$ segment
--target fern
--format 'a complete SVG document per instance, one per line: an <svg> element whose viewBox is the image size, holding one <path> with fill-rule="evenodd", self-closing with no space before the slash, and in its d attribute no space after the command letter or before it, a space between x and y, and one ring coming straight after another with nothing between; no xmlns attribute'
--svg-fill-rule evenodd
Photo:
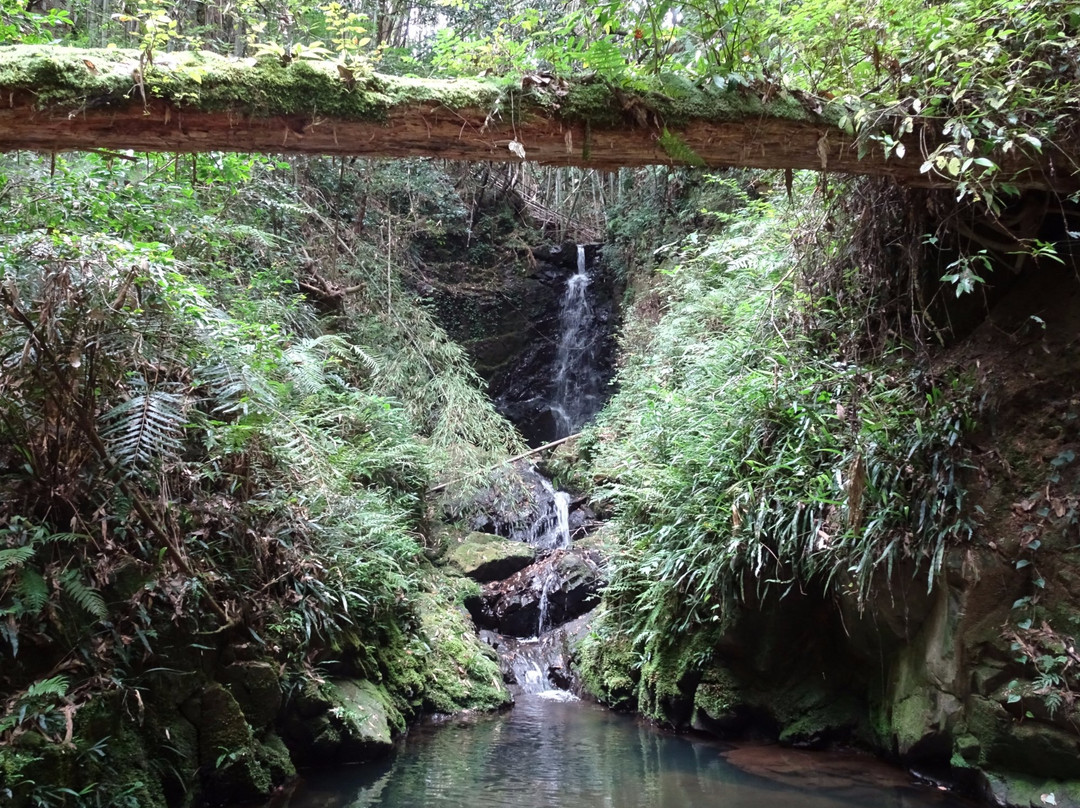
<svg viewBox="0 0 1080 808"><path fill-rule="evenodd" d="M335 364L347 368L352 368L359 364L369 376L378 371L378 363L369 353L339 335L329 334L300 341L286 352L286 358L290 361L289 377L300 393L306 396L316 396L325 392L329 382L334 382L334 386L340 388L348 386L348 382L334 374L328 373L328 368Z"/></svg>
<svg viewBox="0 0 1080 808"><path fill-rule="evenodd" d="M692 166L700 167L705 165L704 160L679 137L671 132L666 127L658 140L659 144L670 157L677 162L683 163Z"/></svg>
<svg viewBox="0 0 1080 808"><path fill-rule="evenodd" d="M57 676L35 682L29 686L23 697L20 701L41 700L55 698L62 698L68 693L69 681L65 676Z"/></svg>
<svg viewBox="0 0 1080 808"><path fill-rule="evenodd" d="M622 76L626 71L627 65L626 58L619 48L607 40L598 40L590 45L584 56L583 61L586 68L593 70L598 74L610 79Z"/></svg>
<svg viewBox="0 0 1080 808"><path fill-rule="evenodd" d="M186 419L184 411L186 403L184 396L159 390L151 390L133 396L106 413L102 418L108 425L102 434L116 460L123 466L132 467L149 464L156 460L178 459L182 448L181 440Z"/></svg>
<svg viewBox="0 0 1080 808"><path fill-rule="evenodd" d="M36 569L26 568L21 570L15 584L15 588L22 605L22 614L36 614L42 610L48 601L48 588L45 579Z"/></svg>
<svg viewBox="0 0 1080 808"><path fill-rule="evenodd" d="M15 566L21 565L30 559L36 551L36 547L28 546L4 549L0 550L0 571Z"/></svg>
<svg viewBox="0 0 1080 808"><path fill-rule="evenodd" d="M86 585L77 571L69 570L60 576L59 581L64 593L70 597L79 607L98 620L105 620L108 615L108 609L100 593Z"/></svg>

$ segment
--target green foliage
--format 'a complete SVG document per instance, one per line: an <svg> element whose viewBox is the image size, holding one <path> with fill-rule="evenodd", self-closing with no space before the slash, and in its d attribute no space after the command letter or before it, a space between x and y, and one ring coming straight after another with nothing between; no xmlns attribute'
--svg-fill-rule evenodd
<svg viewBox="0 0 1080 808"><path fill-rule="evenodd" d="M656 322L651 307L638 309L647 320L627 323L626 332L636 348L619 374L620 391L583 443L602 495L610 499L621 544L605 595L611 626L628 639L644 665L672 640L723 627L738 606L810 587L847 593L863 604L875 583L907 569L918 570L932 587L948 547L969 539L972 529L966 506L964 435L973 427L974 393L968 381L938 379L898 350L865 359L837 359L836 346L844 320L819 309L822 328L834 328L831 344L821 345L818 332L801 330L804 301L794 281L794 255L788 235L795 226L821 230L808 205L803 221L759 203L715 235L695 234L668 249L670 257L647 297L662 300L663 313Z"/></svg>
<svg viewBox="0 0 1080 808"><path fill-rule="evenodd" d="M87 675L122 681L143 669L149 654L168 655L170 636L240 630L297 673L328 657L353 659L378 671L377 650L393 635L411 649L424 630L415 614L421 580L420 542L427 518L425 493L436 472L456 479L486 467L519 444L512 430L486 400L463 352L447 338L404 280L414 273L412 239L429 235L464 210L451 180L430 164L346 167L319 160L292 163L234 155L56 158L55 163L22 155L0 160L0 191L13 216L0 224L0 357L0 458L5 496L0 503L0 652L19 664L0 665L0 691L14 692L42 673L24 651L26 636L49 636L85 659ZM485 681L475 697L461 691L462 702L497 703L502 694L485 661L469 668ZM371 230L350 229L355 215Z"/></svg>
<svg viewBox="0 0 1080 808"><path fill-rule="evenodd" d="M186 402L183 395L159 389L146 391L146 379L133 379L131 384L136 393L101 416L107 425L100 434L110 446L113 455L122 466L131 467L132 473L141 465L177 458L182 448L181 441L186 420L184 412Z"/></svg>
<svg viewBox="0 0 1080 808"><path fill-rule="evenodd" d="M12 733L21 733L32 729L40 732L47 737L62 725L63 718L60 712L60 700L67 694L69 687L69 679L63 676L55 676L34 682L24 691L20 693L6 703L4 713L0 718L0 739L9 739Z"/></svg>
<svg viewBox="0 0 1080 808"><path fill-rule="evenodd" d="M1 0L0 5L0 44L22 43L29 44L41 44L48 43L60 38L74 23L69 9L51 8L43 12L30 11L25 3L14 0Z"/></svg>

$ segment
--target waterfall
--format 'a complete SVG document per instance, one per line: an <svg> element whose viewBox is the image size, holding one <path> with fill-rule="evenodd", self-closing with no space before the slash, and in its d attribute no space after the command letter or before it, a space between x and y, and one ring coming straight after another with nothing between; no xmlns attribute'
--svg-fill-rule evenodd
<svg viewBox="0 0 1080 808"><path fill-rule="evenodd" d="M538 608L538 622L536 635L539 637L544 633L545 627L548 621L549 593L553 585L558 585L558 579L557 573L554 567L550 567L545 574L542 584Z"/></svg>
<svg viewBox="0 0 1080 808"><path fill-rule="evenodd" d="M513 638L498 637L497 647L505 672L521 693L534 695L557 700L576 700L575 696L567 691L569 671L565 650L567 637L549 631L548 636L518 640Z"/></svg>
<svg viewBox="0 0 1080 808"><path fill-rule="evenodd" d="M599 369L595 367L597 332L593 309L587 293L591 279L587 271L584 245L577 245L577 271L568 281L561 303L559 318L560 336L553 368L552 392L549 405L556 424L556 438L564 437L574 432L595 412L600 395Z"/></svg>
<svg viewBox="0 0 1080 808"><path fill-rule="evenodd" d="M527 530L514 536L542 550L553 550L569 547L571 543L569 532L569 512L570 496L567 492L556 491L548 480L538 475L543 495L538 503L538 516L529 526Z"/></svg>

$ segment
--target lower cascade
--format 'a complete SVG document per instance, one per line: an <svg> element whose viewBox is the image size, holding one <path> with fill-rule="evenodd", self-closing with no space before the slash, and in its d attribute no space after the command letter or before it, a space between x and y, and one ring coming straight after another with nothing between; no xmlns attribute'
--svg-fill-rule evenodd
<svg viewBox="0 0 1080 808"><path fill-rule="evenodd" d="M503 513L496 509L472 521L473 531L451 553L452 563L481 585L480 592L464 602L480 632L480 638L498 652L504 680L515 692L571 699L575 684L568 662L570 644L586 630L587 613L598 604L601 579L600 556L595 550L574 543L574 538L585 539L595 523L587 506L564 491L556 491L549 481L530 466L520 471L530 490L530 507Z"/></svg>

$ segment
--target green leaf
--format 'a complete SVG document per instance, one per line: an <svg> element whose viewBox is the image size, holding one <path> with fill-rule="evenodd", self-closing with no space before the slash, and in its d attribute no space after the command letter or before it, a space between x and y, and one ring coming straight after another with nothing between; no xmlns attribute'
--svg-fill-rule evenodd
<svg viewBox="0 0 1080 808"><path fill-rule="evenodd" d="M108 615L108 609L100 593L86 585L76 570L69 570L59 577L60 583L63 590L79 607L98 620L105 620Z"/></svg>
<svg viewBox="0 0 1080 808"><path fill-rule="evenodd" d="M20 565L32 558L36 551L35 547L31 545L21 546L23 547L8 548L0 550L0 570L15 566Z"/></svg>

